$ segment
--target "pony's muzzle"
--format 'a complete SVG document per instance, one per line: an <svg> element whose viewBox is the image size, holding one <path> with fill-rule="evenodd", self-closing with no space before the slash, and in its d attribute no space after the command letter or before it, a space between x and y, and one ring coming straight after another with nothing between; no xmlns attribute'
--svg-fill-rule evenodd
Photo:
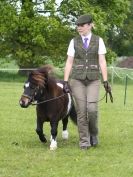
<svg viewBox="0 0 133 177"><path fill-rule="evenodd" d="M21 100L20 99L19 103L22 108L26 108L30 105L25 102Z"/></svg>
<svg viewBox="0 0 133 177"><path fill-rule="evenodd" d="M19 103L22 108L26 108L30 105L31 101L28 97L22 96L19 102Z"/></svg>

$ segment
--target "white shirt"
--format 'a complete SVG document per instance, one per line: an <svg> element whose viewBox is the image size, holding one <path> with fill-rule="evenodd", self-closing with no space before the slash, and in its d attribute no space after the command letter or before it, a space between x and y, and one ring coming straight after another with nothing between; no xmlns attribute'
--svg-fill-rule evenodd
<svg viewBox="0 0 133 177"><path fill-rule="evenodd" d="M74 43L74 39L73 38L70 42L67 53L68 56L74 57L75 55ZM106 48L104 42L102 38L99 38L99 45L98 54L106 54ZM88 42L87 40L88 45L89 45L92 34L91 32L88 36L81 36L83 41L84 41L84 38L88 38Z"/></svg>

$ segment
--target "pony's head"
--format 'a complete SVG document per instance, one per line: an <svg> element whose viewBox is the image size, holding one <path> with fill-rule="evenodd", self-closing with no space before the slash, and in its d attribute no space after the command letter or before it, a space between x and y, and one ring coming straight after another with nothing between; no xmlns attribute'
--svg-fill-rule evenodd
<svg viewBox="0 0 133 177"><path fill-rule="evenodd" d="M53 68L48 65L45 66L37 70L32 71L29 75L27 80L24 85L24 91L21 97L19 102L21 107L26 108L33 102L39 99L43 93L44 89L45 88L48 81L48 77L49 71L50 73L52 69Z"/></svg>

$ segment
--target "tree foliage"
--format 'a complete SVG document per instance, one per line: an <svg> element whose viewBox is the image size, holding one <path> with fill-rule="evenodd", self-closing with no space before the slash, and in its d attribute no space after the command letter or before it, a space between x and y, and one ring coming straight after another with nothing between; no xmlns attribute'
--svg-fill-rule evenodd
<svg viewBox="0 0 133 177"><path fill-rule="evenodd" d="M133 56L133 0L131 1L130 12L128 13L128 17L129 18L125 19L122 29L121 27L116 35L114 35L112 42L112 49L120 56Z"/></svg>
<svg viewBox="0 0 133 177"><path fill-rule="evenodd" d="M21 0L23 1L15 0L0 0L0 11L2 12L0 15L0 55L3 56L12 55L12 56L20 67L36 67L45 63L49 57L52 59L54 63L59 63L61 59L65 60L66 56L67 47L70 40L76 33L75 26L75 22L79 15L83 14L88 13L92 14L95 24L94 33L103 37L107 47L108 47L108 53L107 55L108 63L111 63L116 56L112 49L117 52L117 50L114 50L114 39L122 34L122 29L126 35L126 31L122 27L126 19L129 12L130 0L77 0L79 1L71 0L63 0L58 8L55 4L56 0L45 0L42 5L44 8L43 13L38 13L37 9L37 5L31 0ZM131 25L132 21L131 16L130 18L131 22L126 23L128 31L132 31Z"/></svg>
<svg viewBox="0 0 133 177"><path fill-rule="evenodd" d="M0 2L0 9L3 10L3 14L0 18L0 23L1 21L2 26L0 30L1 35L0 46L0 55L3 56L10 54L16 59L17 64L21 67L36 67L40 65L44 64L48 57L51 57L54 61L58 63L58 59L62 56L66 56L66 50L67 46L66 43L68 44L69 40L72 36L70 29L65 24L64 26L59 17L55 15L46 16L38 14L36 10L33 9L34 4L30 1L23 1L21 12L17 13L16 9L11 3L5 2ZM50 7L47 2L47 8Z"/></svg>
<svg viewBox="0 0 133 177"><path fill-rule="evenodd" d="M0 55L3 56L7 55L8 54L12 53L11 40L11 36L13 36L13 31L15 30L17 21L18 21L17 18L17 14L15 8L5 1L0 1L0 13L1 11L0 18L0 25L1 23L0 28Z"/></svg>

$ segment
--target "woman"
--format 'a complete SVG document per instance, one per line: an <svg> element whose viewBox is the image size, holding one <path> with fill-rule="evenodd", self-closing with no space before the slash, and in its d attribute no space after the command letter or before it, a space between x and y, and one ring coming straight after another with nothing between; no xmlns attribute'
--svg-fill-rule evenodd
<svg viewBox="0 0 133 177"><path fill-rule="evenodd" d="M93 21L91 16L87 14L80 16L76 22L77 28L79 35L72 39L70 42L67 53L68 56L67 59L64 72L64 92L70 92L68 82L71 72L71 78L70 82L71 90L76 102L78 119L79 142L80 149L87 150L89 147L98 145L98 103L100 83L99 77L101 69L101 72L105 89L108 92L109 89L111 89L108 83L107 78L107 69L105 56L106 52L106 49L102 38L93 34L92 31L93 25Z"/></svg>

